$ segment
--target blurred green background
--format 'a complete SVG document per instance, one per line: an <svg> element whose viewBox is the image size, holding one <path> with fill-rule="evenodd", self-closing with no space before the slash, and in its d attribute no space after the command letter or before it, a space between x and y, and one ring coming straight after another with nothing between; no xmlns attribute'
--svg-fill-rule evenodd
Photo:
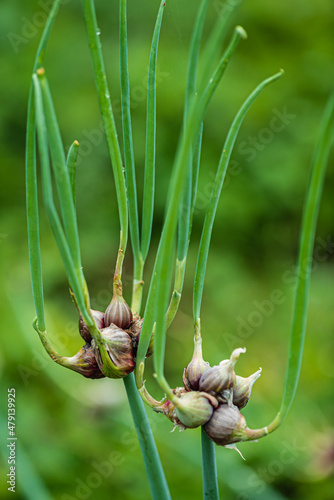
<svg viewBox="0 0 334 500"><path fill-rule="evenodd" d="M265 90L251 110L242 127L220 203L213 234L202 309L204 356L212 365L227 357L235 346L247 346L247 353L238 361L237 372L246 377L261 366L264 372L254 388L251 401L243 412L251 428L267 425L279 409L283 386L293 299L293 291L300 219L311 160L325 103L334 86L333 2L329 0L267 2L263 0L247 0L235 20L247 30L249 40L242 42L210 107L205 125L201 176L183 298L179 312L169 331L165 364L167 379L173 387L181 384L182 372L192 355L192 285L201 228L211 186L226 132L241 102L259 81L284 67L285 77ZM15 387L17 402L17 498L26 498L23 484L41 499L147 499L150 495L122 381L88 380L58 366L47 357L31 325L35 313L31 294L25 214L24 159L26 107L33 60L50 1L6 1L0 3L1 52L0 59L1 220L0 224L1 426L6 425L7 388ZM222 499L310 499L329 500L334 497L333 352L334 154L330 158L316 238L305 352L298 393L288 418L279 430L256 444L240 444L245 462L232 450L217 448L218 472ZM111 297L111 283L118 242L118 222L114 187L106 143L102 132L80 1L63 1L49 45L45 62L66 149L75 138L81 143L77 184L77 202L83 264L94 308L104 310ZM167 185L181 122L190 34L199 1L168 0L163 24L158 59L157 197L155 205L154 238L145 276L148 281L162 224ZM48 332L62 354L72 355L81 347L76 312L70 299L64 271L41 203L41 238ZM159 0L129 1L129 52L134 140L138 173L138 190L141 197L144 151L146 78L150 43ZM174 500L201 499L200 430L170 433L172 424L161 415L149 415ZM101 36L116 119L119 127L118 1L96 1ZM4 479L8 471L5 427L1 430L0 497L12 498ZM132 263L130 250L125 261L125 297L130 299ZM211 1L205 33L207 37L223 1ZM152 378L152 361L147 368L147 385L158 399L163 396ZM275 290L280 290L280 303L274 303Z"/></svg>

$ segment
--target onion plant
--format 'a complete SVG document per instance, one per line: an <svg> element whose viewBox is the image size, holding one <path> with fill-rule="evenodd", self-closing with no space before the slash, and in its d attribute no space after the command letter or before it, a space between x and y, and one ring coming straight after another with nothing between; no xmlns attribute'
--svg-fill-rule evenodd
<svg viewBox="0 0 334 500"><path fill-rule="evenodd" d="M212 367L202 359L201 305L212 231L226 173L238 132L249 109L264 90L283 75L282 70L262 81L242 103L233 120L223 146L202 228L193 288L194 355L183 373L184 387L171 388L164 373L166 333L178 310L182 294L189 244L198 245L191 237L199 174L203 162L201 157L202 135L208 106L240 41L246 38L245 30L237 25L228 41L233 8L223 8L208 39L203 43L202 36L209 0L201 0L191 37L182 126L175 153L167 195L164 221L151 277L147 282L147 298L143 305L143 276L152 236L156 170L156 79L159 38L166 2L160 3L153 33L148 72L145 159L144 171L137 171L132 136L127 34L127 0L119 0L119 30L122 136L121 147L114 117L101 47L101 36L97 23L94 0L82 0L83 9L99 105L105 131L116 189L120 230L119 248L115 260L112 300L105 312L92 310L82 265L76 213L75 192L76 161L80 144L75 140L67 153L64 149L43 60L48 40L61 0L54 0L38 49L33 71L28 108L26 159L27 215L32 288L37 317L32 323L45 349L55 362L89 378L123 378L145 465L153 499L170 499L169 490L144 405L168 417L175 426L185 430L202 426L203 498L219 499L214 444L235 448L238 441L252 441L270 434L282 423L290 408L296 391L302 359L314 236L326 165L333 134L334 98L329 99L312 165L301 227L296 294L290 334L290 343L283 398L280 410L274 420L262 429L249 429L240 410L248 403L253 384L260 375L261 370L247 378L238 377L234 370L238 358L246 349L240 347L218 365ZM79 332L86 343L75 356L65 357L58 353L49 340L45 321L39 226L37 179L40 179L45 210L64 265L72 300L79 313ZM127 304L123 297L122 274L124 256L128 249L128 236L131 242L133 261L132 305ZM161 389L161 402L150 395L143 382L146 357L152 354L156 379ZM142 174L144 183L141 212L137 195L136 178ZM224 43L225 51L219 54ZM198 64L203 56L203 66ZM37 162L40 172L37 176Z"/></svg>

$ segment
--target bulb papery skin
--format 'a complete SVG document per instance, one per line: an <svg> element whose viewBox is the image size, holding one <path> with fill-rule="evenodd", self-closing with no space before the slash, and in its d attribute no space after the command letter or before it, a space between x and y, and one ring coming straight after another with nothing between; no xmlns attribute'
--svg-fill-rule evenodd
<svg viewBox="0 0 334 500"><path fill-rule="evenodd" d="M246 421L244 417L236 406L230 406L225 404L221 404L215 409L211 418L203 427L204 430L210 439L218 445L225 446L247 439L245 434L245 430L247 426Z"/></svg>
<svg viewBox="0 0 334 500"><path fill-rule="evenodd" d="M132 338L133 339L134 347L137 347L139 340L142 328L143 322L143 318L138 317L140 316L135 316L131 324L126 330Z"/></svg>
<svg viewBox="0 0 334 500"><path fill-rule="evenodd" d="M117 326L122 329L128 328L132 322L133 318L132 312L129 306L124 299L122 295L114 294L112 299L105 312L104 321L105 328L113 324Z"/></svg>
<svg viewBox="0 0 334 500"><path fill-rule="evenodd" d="M83 319L83 318L80 312L79 315L79 332L81 336L86 343L91 343L92 339L92 337L89 331L88 327ZM91 309L91 312L96 324L97 328L101 331L104 327L104 314L103 312Z"/></svg>
<svg viewBox="0 0 334 500"><path fill-rule="evenodd" d="M214 395L218 395L224 401L226 401L230 404L236 376L234 371L234 367L241 353L245 352L245 348L237 348L232 353L230 359L223 360L220 364L208 369L201 377L199 383L199 390Z"/></svg>
<svg viewBox="0 0 334 500"><path fill-rule="evenodd" d="M233 389L235 381L235 375L233 367L228 360L224 360L227 361L208 369L201 377L199 381L199 390L206 392L213 395L223 395L224 391L230 391Z"/></svg>
<svg viewBox="0 0 334 500"><path fill-rule="evenodd" d="M72 369L87 378L94 379L98 379L106 377L101 371L99 367L92 348L89 344L87 344L81 348L76 355L71 358L68 358L68 361L70 361Z"/></svg>
<svg viewBox="0 0 334 500"><path fill-rule="evenodd" d="M117 369L119 373L119 378L125 377L127 375L132 372L135 366L134 355L132 341L129 335L123 330L113 324L111 324L106 328L101 331L102 344L103 343L108 353L110 360ZM99 349L94 340L92 342L93 351L100 369L103 374L105 372Z"/></svg>
<svg viewBox="0 0 334 500"><path fill-rule="evenodd" d="M205 424L209 421L213 413L214 407L213 405L217 406L218 402L211 396L205 393L194 391L188 392L181 395L181 397L174 401L176 414L178 418L185 427L190 428L195 428Z"/></svg>
<svg viewBox="0 0 334 500"><path fill-rule="evenodd" d="M210 367L209 363L204 361L201 355L194 355L191 361L188 365L184 370L183 377L183 381L185 388L189 391L193 390L194 391L199 391L199 382L202 376Z"/></svg>
<svg viewBox="0 0 334 500"><path fill-rule="evenodd" d="M237 406L240 410L245 407L249 401L251 394L253 385L257 379L261 376L261 367L258 371L246 378L237 375L236 378L235 385L233 391L233 404Z"/></svg>
<svg viewBox="0 0 334 500"><path fill-rule="evenodd" d="M135 352L136 353L139 341L143 323L143 318L141 318L137 315L135 315L131 324L126 330L126 331L130 336L132 339L133 344ZM146 354L146 358L151 356L153 354L154 334L152 334L151 337L148 349Z"/></svg>
<svg viewBox="0 0 334 500"><path fill-rule="evenodd" d="M184 431L186 428L181 422L178 418L176 414L175 406L172 401L171 402L168 398L163 404L160 404L152 408L157 413L161 413L165 415L174 425L172 432L178 427L180 431Z"/></svg>

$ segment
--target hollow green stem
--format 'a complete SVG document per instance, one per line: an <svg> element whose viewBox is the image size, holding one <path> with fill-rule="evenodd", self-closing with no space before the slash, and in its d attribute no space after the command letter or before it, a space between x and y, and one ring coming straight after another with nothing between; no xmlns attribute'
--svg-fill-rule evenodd
<svg viewBox="0 0 334 500"><path fill-rule="evenodd" d="M203 135L203 123L201 123L199 132L196 140L193 157L194 158L192 172L192 199L191 212L191 216L193 219L197 194L198 180L199 176L199 172L201 160L202 141ZM191 227L192 220L191 218L190 229Z"/></svg>
<svg viewBox="0 0 334 500"><path fill-rule="evenodd" d="M175 275L174 282L174 288L167 312L167 328L170 326L175 316L178 309L181 298L181 296L183 285L185 272L186 262L186 256L182 260L176 259Z"/></svg>
<svg viewBox="0 0 334 500"><path fill-rule="evenodd" d="M134 314L140 314L141 308L143 287L144 283L143 278L143 273L144 263L141 257L140 260L134 262L134 276L133 283L132 296L131 309Z"/></svg>
<svg viewBox="0 0 334 500"><path fill-rule="evenodd" d="M202 455L203 473L203 500L219 500L218 480L217 475L217 470L215 452L215 446L213 442L209 439L202 427L201 430Z"/></svg>
<svg viewBox="0 0 334 500"><path fill-rule="evenodd" d="M156 127L156 74L158 45L165 3L162 0L158 13L153 35L150 54L148 77L147 102L146 131L145 163L144 176L144 183L141 244L141 248L137 255L134 255L134 272L132 302L131 308L134 313L140 314L143 288L143 271L150 244L152 228L153 218L155 183Z"/></svg>
<svg viewBox="0 0 334 500"><path fill-rule="evenodd" d="M155 263L154 274L160 278L156 280L156 291L153 298L151 295L148 299L147 307L151 307L150 299L156 303L152 308L155 311L156 319L155 348L154 353L154 362L158 382L165 392L171 391L163 374L166 329L167 325L165 314L167 305L174 248L175 233L178 217L178 209L183 192L184 184L187 173L187 169L190 151L197 130L200 125L205 108L201 106L201 102L196 107L196 100L192 100L190 107L188 122L187 126L183 132L179 147L176 155L169 192L167 210L166 216Z"/></svg>
<svg viewBox="0 0 334 500"><path fill-rule="evenodd" d="M139 362L137 360L136 365L136 370L134 374L135 376L135 381L137 389L143 401L147 404L152 408L156 408L160 406L163 402L165 398L161 401L158 401L150 395L145 386L145 382L143 378L144 374L145 365L144 362L137 363Z"/></svg>
<svg viewBox="0 0 334 500"><path fill-rule="evenodd" d="M199 131L193 150L190 154L183 199L179 212L178 227L179 231L176 269L176 273L179 273L178 265L181 260L183 264L182 272L183 276L181 280L175 275L175 280L181 281L181 287L182 288L178 289L175 282L174 289L169 307L168 316L169 320L168 325L171 323L176 314L181 298L187 253L191 231L191 227L196 197L199 170L203 124L200 124ZM206 87L201 98L201 104L205 114L214 93L224 74L228 64L238 45L241 38L246 38L246 34L242 27L236 27L229 45L219 62ZM199 45L203 27L204 19L199 19L195 26L195 32L192 41L185 105L184 122L186 127L188 118L187 113L191 100L195 98L196 80L196 74ZM201 6L199 14L204 15L206 11L206 2L204 1Z"/></svg>
<svg viewBox="0 0 334 500"><path fill-rule="evenodd" d="M176 154L167 200L167 211L155 263L153 275L150 287L155 286L155 293L150 293L147 301L146 308L152 311L153 317L155 314L156 322L154 362L158 382L167 394L167 389L171 391L163 374L165 347L166 325L166 314L169 291L172 266L172 258L174 251L175 232L178 218L178 210L183 192L189 164L189 156L200 127L207 109L208 102L207 93L200 99L195 95L190 101L186 124L181 133L181 137ZM149 334L147 329L145 335ZM139 349L141 340L140 338Z"/></svg>
<svg viewBox="0 0 334 500"><path fill-rule="evenodd" d="M147 256L150 244L151 238L153 218L155 183L155 167L156 145L156 78L157 56L159 38L163 15L166 3L162 0L160 6L154 30L150 54L148 77L147 102L146 133L145 164L143 202L142 218L141 249L142 257L145 262Z"/></svg>
<svg viewBox="0 0 334 500"><path fill-rule="evenodd" d="M135 165L133 145L130 105L130 85L129 80L128 57L127 24L127 0L120 0L120 29L119 34L120 56L121 101L123 137L124 153L124 159L128 197L130 232L134 260L137 267L141 259L140 249L137 194L135 170Z"/></svg>
<svg viewBox="0 0 334 500"><path fill-rule="evenodd" d="M153 500L170 500L171 498L165 476L149 422L147 416L143 403L136 388L133 373L124 378L124 383L128 398L132 415L138 438L150 487Z"/></svg>
<svg viewBox="0 0 334 500"><path fill-rule="evenodd" d="M119 295L122 295L122 271L125 253L125 249L122 245L123 240L122 231L121 232L120 239L121 245L118 251L115 270L113 282L113 292Z"/></svg>
<svg viewBox="0 0 334 500"><path fill-rule="evenodd" d="M31 279L33 296L37 317L42 330L46 329L45 328L44 299L42 272L40 244L39 227L38 199L37 184L36 161L35 117L32 88L29 96L26 143L26 206L27 214L28 236L29 257L31 274Z"/></svg>
<svg viewBox="0 0 334 500"><path fill-rule="evenodd" d="M219 163L216 176L207 209L201 237L195 275L193 301L193 310L194 320L200 317L200 311L208 256L213 226L214 221L225 176L228 165L236 138L242 123L250 107L265 87L282 76L282 71L265 80L258 86L246 100L235 117L227 136Z"/></svg>
<svg viewBox="0 0 334 500"><path fill-rule="evenodd" d="M153 269L153 276L149 290L148 295L146 302L145 309L143 316L143 323L139 341L137 350L136 361L136 378L137 376L137 369L141 362L144 363L151 337L155 321L155 300L154 302L155 289L156 275Z"/></svg>
<svg viewBox="0 0 334 500"><path fill-rule="evenodd" d="M94 0L83 0L83 6L91 56L99 104L106 135L114 176L119 213L120 225L120 242L119 249L124 254L127 245L128 225L128 210L126 185L121 154L113 112L111 102L102 53L100 38L100 32L97 23ZM121 266L118 266L118 272L121 272Z"/></svg>
<svg viewBox="0 0 334 500"><path fill-rule="evenodd" d="M36 318L33 322L33 327L38 334L44 348L52 360L61 366L72 370L73 371L78 371L77 366L74 362L74 357L69 357L61 356L52 345L49 339L46 331L40 330L38 323Z"/></svg>
<svg viewBox="0 0 334 500"><path fill-rule="evenodd" d="M188 249L190 238L195 205L195 201L197 192L198 177L199 173L203 126L201 123L200 131L195 146L193 154L192 176L191 187L192 187L191 198L187 200L190 205L184 215L190 217L182 223L179 219L179 235L182 231L186 232L187 238L186 243L183 238L178 238L178 243L177 256L175 268L174 285L172 294L167 313L167 328L170 326L176 315L181 299L183 287L186 268L186 264Z"/></svg>
<svg viewBox="0 0 334 500"><path fill-rule="evenodd" d="M29 249L30 255L33 293L37 315L37 324L40 331L45 332L45 326L39 234L36 171L35 120L37 125L42 172L42 187L44 202L49 221L59 249L70 284L76 297L77 304L88 327L94 339L100 344L100 333L96 325L90 310L88 289L81 270L79 241L74 241L74 248L69 246L77 236L76 219L73 200L73 193L70 185L68 172L65 166L65 156L63 152L56 118L53 108L51 97L44 78L44 70L41 68L46 46L60 1L55 1L51 10L40 42L35 61L34 69L38 68L39 77L34 73L29 96L27 138L27 204ZM64 175L64 179L59 181L59 197L63 213L71 219L66 224L70 241L67 241L53 201L53 194L49 159L47 130L51 131L51 140L54 159L55 176ZM111 370L115 369L108 356L107 363ZM103 345L100 349L105 356L106 351ZM48 111L45 121L44 104ZM77 261L75 266L73 260L73 256Z"/></svg>
<svg viewBox="0 0 334 500"><path fill-rule="evenodd" d="M186 115L188 111L189 101L192 96L196 93L196 86L197 72L199 56L200 47L204 25L206 14L208 8L209 0L202 0L196 19L194 27L191 41L190 46L190 53L189 58L187 80L184 113Z"/></svg>
<svg viewBox="0 0 334 500"><path fill-rule="evenodd" d="M51 8L44 28L42 34L38 48L36 54L33 69L34 73L38 68L43 66L44 59L46 48L53 26L59 7L61 3L61 0L54 0L53 4Z"/></svg>
<svg viewBox="0 0 334 500"><path fill-rule="evenodd" d="M62 361L64 358L60 355L59 354L52 345L48 337L46 330L42 330L39 325L36 317L33 322L33 327L38 334L41 341L46 351L49 355L51 359L57 363L62 365Z"/></svg>
<svg viewBox="0 0 334 500"><path fill-rule="evenodd" d="M44 116L42 92L39 80L36 74L33 76L36 111L36 119L38 135L39 155L40 153L42 176L42 187L44 203L51 227L64 263L65 270L70 282L70 284L77 299L79 307L86 322L91 322L90 314L87 310L85 297L74 266L71 252L55 207L53 199L51 175L49 160L47 134L47 129ZM42 326L39 325L40 329L43 330Z"/></svg>
<svg viewBox="0 0 334 500"><path fill-rule="evenodd" d="M268 432L272 432L282 423L289 411L295 395L300 374L305 336L310 280L312 268L312 258L316 227L329 153L332 145L334 132L334 93L329 100L324 113L320 135L315 152L303 213L300 235L299 251L297 267L297 282L292 322L290 332L290 340L283 396L280 410L271 424L267 427Z"/></svg>
<svg viewBox="0 0 334 500"><path fill-rule="evenodd" d="M113 378L119 378L121 374L111 361L99 330L96 325L89 306L89 296L86 284L82 274L82 280L80 280L76 271L73 261L72 255L67 241L55 207L53 199L51 175L49 160L47 134L47 128L44 115L42 91L39 79L36 74L33 76L34 90L36 105L36 120L37 126L39 151L41 160L42 174L42 186L44 203L50 224L59 249L70 284L73 291L82 316L87 325L92 336L98 345L104 365L104 372L106 376ZM38 325L40 330L44 332L41 325Z"/></svg>
<svg viewBox="0 0 334 500"><path fill-rule="evenodd" d="M202 60L204 61L200 79L199 80L198 88L200 92L207 84L207 75L211 74L214 65L223 44L224 40L228 33L229 27L237 10L241 7L243 0L223 3L220 11L218 14L216 23L211 32L207 42L203 50Z"/></svg>
<svg viewBox="0 0 334 500"><path fill-rule="evenodd" d="M247 37L245 30L241 26L237 26L234 30L232 37L228 46L226 50L221 58L218 63L207 84L203 93L204 109L206 110L219 84L223 77L229 63L239 44L241 39L245 40Z"/></svg>
<svg viewBox="0 0 334 500"><path fill-rule="evenodd" d="M43 109L49 142L52 161L53 170L56 183L63 223L66 237L71 254L75 270L82 289L84 280L82 270L79 239L75 207L69 172L66 165L66 160L57 119L44 69L40 68L37 72L43 97Z"/></svg>
<svg viewBox="0 0 334 500"><path fill-rule="evenodd" d="M45 329L44 304L41 258L40 245L38 203L36 167L36 150L35 127L35 110L33 100L33 84L31 83L29 94L27 118L26 149L26 196L28 240L30 266L33 297L38 320L40 325L43 330ZM34 64L34 71L43 64L44 55L56 15L58 11L60 0L55 0L48 16L37 51Z"/></svg>
<svg viewBox="0 0 334 500"><path fill-rule="evenodd" d="M79 147L79 143L76 139L72 144L70 148L68 153L66 162L67 168L69 175L70 183L72 191L72 195L74 204L75 206L76 192L76 164L78 155Z"/></svg>

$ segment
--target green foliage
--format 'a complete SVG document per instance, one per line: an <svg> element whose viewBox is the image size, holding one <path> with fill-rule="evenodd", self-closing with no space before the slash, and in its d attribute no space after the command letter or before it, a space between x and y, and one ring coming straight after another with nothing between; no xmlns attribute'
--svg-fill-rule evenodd
<svg viewBox="0 0 334 500"><path fill-rule="evenodd" d="M205 359L218 363L234 346L246 343L250 357L242 363L245 373L262 364L263 376L247 410L247 420L252 426L268 424L280 403L294 285L299 222L311 155L323 108L332 84L330 75L333 47L330 28L332 21L331 5L324 0L315 6L300 3L296 9L281 4L269 5L256 1L246 3L237 20L248 30L249 39L234 58L225 80L209 108L202 155L204 168L201 172L193 228L194 248L190 248L182 302L167 339L166 356L174 361L165 365L166 376L173 387L181 383L180 375L191 356L192 336L191 303L192 282L201 228L224 136L239 104L260 79L284 66L287 77L260 98L245 123L227 172L212 236L202 311ZM3 205L1 235L2 306L3 330L0 369L6 373L2 386L14 384L20 389L22 445L55 498L61 499L64 491L75 497L78 478L85 482L104 455L115 470L92 492L101 499L109 498L112 483L114 498L131 498L134 483L140 499L149 496L122 389L117 381L110 386L78 379L78 375L54 366L41 356L41 349L30 328L32 305L26 249L21 243L26 239L24 215L22 165L26 99L38 34L21 43L15 56L11 43L1 54L1 64L9 77L0 81L2 99L1 134L3 162L1 197ZM241 485L247 485L249 498L327 498L332 486L326 452L331 445L328 431L332 409L332 341L327 332L332 329L332 201L333 175L330 167L326 181L315 245L306 349L299 392L287 426L254 446L243 445L246 465L222 448L217 450L219 480L225 499L247 494ZM78 2L70 2L60 10L47 58L48 75L66 150L73 141L74 130L82 148L77 161L77 205L83 264L94 307L104 309L109 301L111 273L110 263L118 248L117 206L106 145L101 133L82 21L78 15ZM152 246L144 276L147 286L166 201L166 188L180 125L185 82L185 60L196 9L171 0L161 35L157 73L157 172L158 178ZM153 27L158 4L154 10L150 2L132 3L129 12L129 60L131 71L130 100L132 107L133 143L140 172L144 163L145 87L144 77L149 60L150 33L143 26ZM42 209L40 217L47 318L58 343L71 355L80 347L76 326L76 315L68 300L63 270ZM170 425L158 415L152 415L153 427L159 427L158 444L166 468L173 470L173 477L168 478L172 490L185 499L196 497L201 490L198 431L169 434ZM117 62L117 18L110 19L110 2L99 2L98 15L116 124L120 121ZM13 3L0 6L4 31L22 32L22 16L32 21L37 5ZM125 258L124 293L130 293L131 258ZM210 6L205 39L217 14ZM272 301L276 289L282 290L282 300ZM143 195L142 179L138 179L138 199ZM59 432L66 438L66 451L59 441ZM121 453L124 460L110 457L112 452ZM151 380L149 388L162 395ZM265 314L260 312L258 304L266 304ZM152 378L149 360L146 378ZM275 133L270 124L282 125ZM281 458L282 443L286 454Z"/></svg>

